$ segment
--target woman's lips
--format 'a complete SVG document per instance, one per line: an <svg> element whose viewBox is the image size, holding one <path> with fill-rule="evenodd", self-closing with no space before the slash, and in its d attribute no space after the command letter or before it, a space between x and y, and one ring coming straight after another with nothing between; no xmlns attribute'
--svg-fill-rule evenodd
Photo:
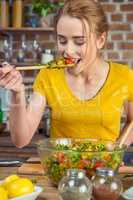
<svg viewBox="0 0 133 200"><path fill-rule="evenodd" d="M72 62L76 64L77 64L81 61L80 57L79 59L75 58L71 58Z"/></svg>

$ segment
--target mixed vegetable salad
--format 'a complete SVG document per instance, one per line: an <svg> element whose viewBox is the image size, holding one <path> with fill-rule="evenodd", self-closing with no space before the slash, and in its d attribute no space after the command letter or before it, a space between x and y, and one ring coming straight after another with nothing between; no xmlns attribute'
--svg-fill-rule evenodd
<svg viewBox="0 0 133 200"><path fill-rule="evenodd" d="M45 68L51 68L49 69L56 68L61 68L70 67L74 67L75 66L75 62L70 58L65 58L62 57L58 58L49 62L46 64L45 63Z"/></svg>
<svg viewBox="0 0 133 200"><path fill-rule="evenodd" d="M52 181L53 183L57 184L65 173L67 169L74 168L82 169L86 171L86 176L90 177L94 175L95 171L98 167L110 167L114 169L115 170L118 168L122 161L123 157L124 149L120 149L118 146L113 148L113 150L109 150L106 144L106 143L93 142L89 141L84 141L86 142L78 142L71 144L68 145L64 144L55 144L52 151L46 152L48 153L44 152L41 156L41 159L43 167L44 167L45 175L49 177Z"/></svg>

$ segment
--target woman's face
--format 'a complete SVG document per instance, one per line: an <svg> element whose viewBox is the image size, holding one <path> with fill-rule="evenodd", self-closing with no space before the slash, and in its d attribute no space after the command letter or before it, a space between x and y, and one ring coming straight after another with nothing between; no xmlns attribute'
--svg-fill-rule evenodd
<svg viewBox="0 0 133 200"><path fill-rule="evenodd" d="M61 55L66 58L72 58L74 62L78 64L79 65L89 65L93 63L91 62L94 62L97 56L97 50L99 47L99 40L97 39L96 38L95 34L91 33L90 32L88 23L85 20L83 25L83 23L81 20L73 17L67 16L69 15L63 15L59 20L57 26L57 42L58 50Z"/></svg>

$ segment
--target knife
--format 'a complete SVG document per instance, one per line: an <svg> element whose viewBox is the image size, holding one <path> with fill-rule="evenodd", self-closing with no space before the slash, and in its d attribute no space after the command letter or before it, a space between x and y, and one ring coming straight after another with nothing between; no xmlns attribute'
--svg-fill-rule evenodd
<svg viewBox="0 0 133 200"><path fill-rule="evenodd" d="M22 161L16 160L6 161L8 160L0 160L0 166L17 166L22 164Z"/></svg>

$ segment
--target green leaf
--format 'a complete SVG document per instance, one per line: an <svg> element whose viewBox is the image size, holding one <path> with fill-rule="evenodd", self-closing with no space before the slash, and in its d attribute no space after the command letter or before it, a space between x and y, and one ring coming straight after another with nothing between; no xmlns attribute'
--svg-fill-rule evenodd
<svg viewBox="0 0 133 200"><path fill-rule="evenodd" d="M41 16L47 16L48 11L47 10L43 8L41 11Z"/></svg>
<svg viewBox="0 0 133 200"><path fill-rule="evenodd" d="M51 2L48 0L32 0L32 8L33 12L34 12L41 16L46 16L51 13L56 12L57 12L59 8L63 7L64 3L64 2L61 1L57 2Z"/></svg>

